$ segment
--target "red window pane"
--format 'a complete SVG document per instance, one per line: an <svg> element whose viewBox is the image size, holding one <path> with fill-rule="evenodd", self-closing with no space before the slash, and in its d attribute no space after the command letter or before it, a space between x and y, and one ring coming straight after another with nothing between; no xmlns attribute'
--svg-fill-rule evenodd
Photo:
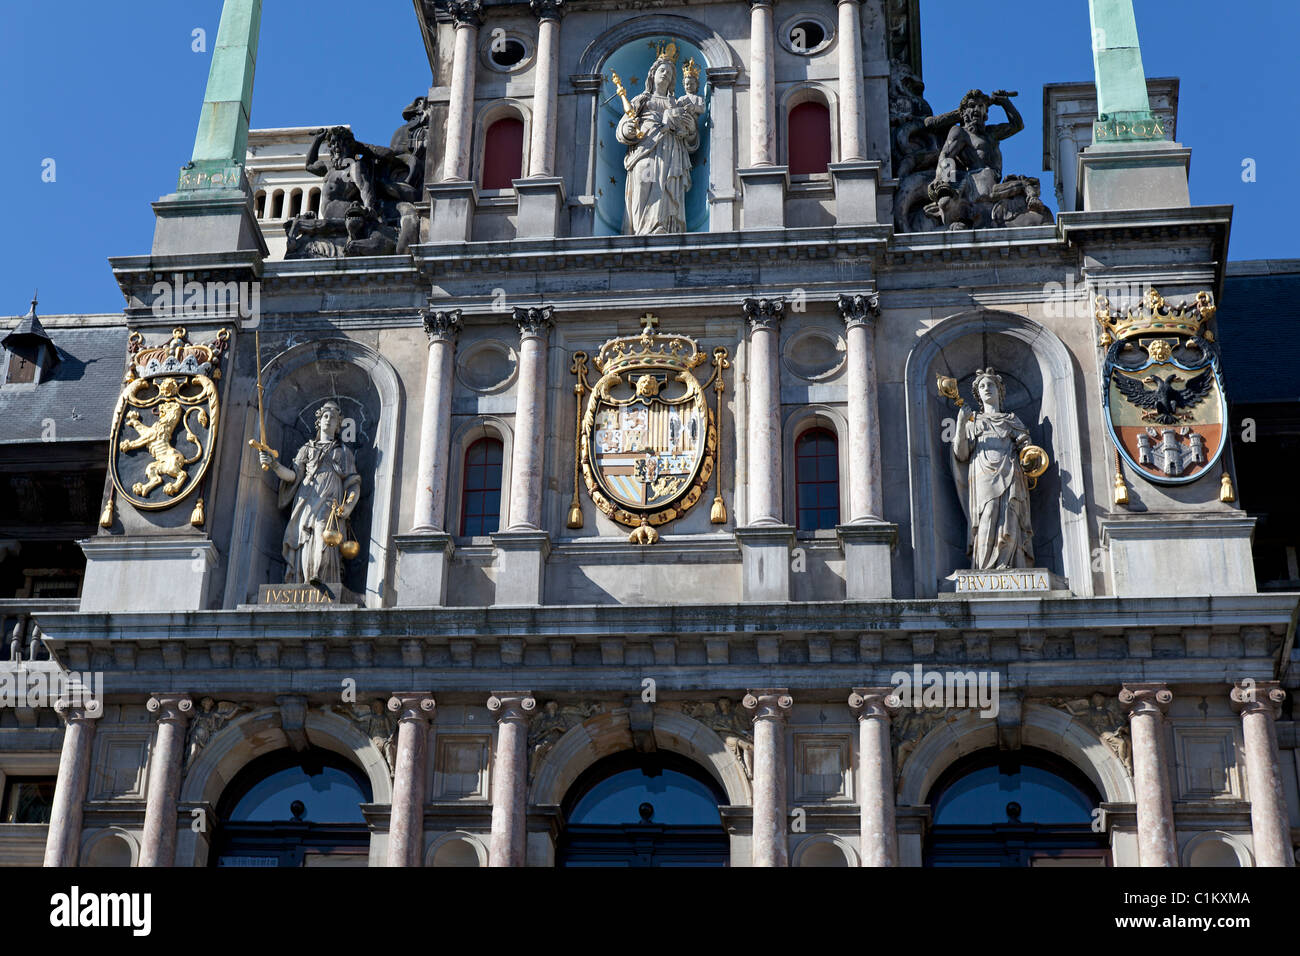
<svg viewBox="0 0 1300 956"><path fill-rule="evenodd" d="M831 159L830 116L828 107L818 102L810 101L796 105L790 112L788 118L788 137L789 141L788 158L789 172L793 175L826 172Z"/></svg>
<svg viewBox="0 0 1300 956"><path fill-rule="evenodd" d="M797 439L795 449L797 526L799 530L809 531L836 527L840 522L837 442L834 434L826 429L817 428L805 432Z"/></svg>
<svg viewBox="0 0 1300 956"><path fill-rule="evenodd" d="M496 121L487 129L485 139L482 188L487 189L510 189L514 180L522 177L523 133L524 129L522 120L515 118L504 118Z"/></svg>
<svg viewBox="0 0 1300 956"><path fill-rule="evenodd" d="M467 450L465 460L461 516L461 536L480 536L494 533L499 529L503 446L502 442L493 438L483 438L474 442Z"/></svg>

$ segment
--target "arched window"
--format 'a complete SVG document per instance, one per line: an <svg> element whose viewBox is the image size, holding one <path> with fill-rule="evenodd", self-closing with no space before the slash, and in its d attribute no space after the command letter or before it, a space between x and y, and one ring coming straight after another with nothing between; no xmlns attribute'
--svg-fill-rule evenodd
<svg viewBox="0 0 1300 956"><path fill-rule="evenodd" d="M284 194L283 190L277 190L273 192L272 201L272 207L271 218L276 220L283 219L284 201Z"/></svg>
<svg viewBox="0 0 1300 956"><path fill-rule="evenodd" d="M503 457L503 442L490 436L476 440L467 450L465 458L461 512L461 536L480 536L494 533L499 529Z"/></svg>
<svg viewBox="0 0 1300 956"><path fill-rule="evenodd" d="M266 194L264 190L258 190L255 195L255 215L257 219L261 219L265 218L266 208Z"/></svg>
<svg viewBox="0 0 1300 956"><path fill-rule="evenodd" d="M937 867L968 866L1029 867L1038 866L1108 866L1106 834L1093 832L1092 825L1102 798L1086 776L1056 755L1028 747L1017 751L983 751L958 761L945 772L930 792L933 824L927 840L924 865Z"/></svg>
<svg viewBox="0 0 1300 956"><path fill-rule="evenodd" d="M290 199L290 208L289 217L294 218L301 215L303 194L301 188L296 188L291 192Z"/></svg>
<svg viewBox="0 0 1300 956"><path fill-rule="evenodd" d="M827 428L812 428L800 435L795 444L796 525L798 530L811 531L836 527L840 522L839 502L840 498L838 449L835 435Z"/></svg>
<svg viewBox="0 0 1300 956"><path fill-rule="evenodd" d="M790 175L825 173L831 160L830 112L826 104L816 101L806 101L793 106L788 115L788 162Z"/></svg>
<svg viewBox="0 0 1300 956"><path fill-rule="evenodd" d="M513 181L522 177L522 167L524 124L520 118L509 116L495 120L488 128L484 138L482 189L512 189Z"/></svg>
<svg viewBox="0 0 1300 956"><path fill-rule="evenodd" d="M309 193L309 211L315 215L319 216L320 212L321 190L317 187L313 187Z"/></svg>
<svg viewBox="0 0 1300 956"><path fill-rule="evenodd" d="M367 865L370 837L360 806L372 801L372 791L367 777L349 761L331 751L311 748L300 753L287 750L277 751L252 761L228 786L217 806L218 828L212 862L215 866L271 866L282 867Z"/></svg>

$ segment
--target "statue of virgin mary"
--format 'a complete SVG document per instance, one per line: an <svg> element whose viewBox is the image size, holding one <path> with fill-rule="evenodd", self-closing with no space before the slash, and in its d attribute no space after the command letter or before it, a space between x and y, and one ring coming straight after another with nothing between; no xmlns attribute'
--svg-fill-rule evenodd
<svg viewBox="0 0 1300 956"><path fill-rule="evenodd" d="M687 193L691 186L691 155L701 146L697 112L676 97L676 46L670 43L659 54L647 74L646 91L633 98L616 129L617 140L629 148L623 163L627 171L624 233L634 235L681 233L687 231L685 206Z"/></svg>

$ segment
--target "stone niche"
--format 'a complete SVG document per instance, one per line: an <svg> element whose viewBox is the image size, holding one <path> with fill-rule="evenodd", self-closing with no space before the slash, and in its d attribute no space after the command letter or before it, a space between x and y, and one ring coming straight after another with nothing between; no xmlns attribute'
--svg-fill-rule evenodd
<svg viewBox="0 0 1300 956"><path fill-rule="evenodd" d="M1043 327L1021 316L983 311L954 316L940 323L920 340L906 363L912 506L912 541L916 597L935 597L941 580L957 570L969 568L967 520L959 494L960 471L952 456L950 439L958 411L952 402L937 393L937 376L955 376L968 407L973 407L972 381L977 370L991 366L1002 376L1006 389L1005 411L1013 412L1029 429L1031 441L1048 452L1052 464L1030 493L1035 566L1067 580L1074 595L1092 594L1092 582L1089 565L1077 413L1074 404L1074 370L1064 345Z"/></svg>
<svg viewBox="0 0 1300 956"><path fill-rule="evenodd" d="M327 339L293 346L275 356L263 367L267 443L280 453L280 461L291 467L294 454L313 436L316 410L329 398L342 408L343 426L339 434L353 454L361 481L360 501L350 518L351 536L361 545L358 557L344 562L343 587L364 599L365 606L382 606L387 586L389 541L391 532L397 430L400 413L397 375L388 362L366 346L346 339ZM278 480L260 470L256 453L245 445L240 468L240 487L231 552L247 556L228 572L226 607L255 601L259 584L283 582L282 538L290 511L278 508ZM258 434L256 398L250 400L245 432L249 437ZM264 342L264 355L272 353Z"/></svg>

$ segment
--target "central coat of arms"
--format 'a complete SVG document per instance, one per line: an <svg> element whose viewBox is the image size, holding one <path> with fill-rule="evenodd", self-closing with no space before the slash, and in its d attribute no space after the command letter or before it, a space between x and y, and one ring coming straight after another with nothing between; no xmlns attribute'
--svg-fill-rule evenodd
<svg viewBox="0 0 1300 956"><path fill-rule="evenodd" d="M572 370L578 376L579 420L577 458L589 495L599 509L614 520L633 529L629 541L650 545L659 539L655 527L681 517L698 502L714 472L719 428L705 393L711 385L720 396L722 389L721 371L728 366L726 349L714 349L712 374L701 384L693 371L707 360L696 342L687 336L654 333L655 316L647 316L641 335L613 339L603 345L593 363L600 376L593 386L587 381L586 353L576 353ZM726 512L718 493L711 517L715 523L726 523ZM575 475L575 509L571 512L570 527L581 527L581 513L577 507ZM584 408L581 395L589 389L590 395Z"/></svg>

